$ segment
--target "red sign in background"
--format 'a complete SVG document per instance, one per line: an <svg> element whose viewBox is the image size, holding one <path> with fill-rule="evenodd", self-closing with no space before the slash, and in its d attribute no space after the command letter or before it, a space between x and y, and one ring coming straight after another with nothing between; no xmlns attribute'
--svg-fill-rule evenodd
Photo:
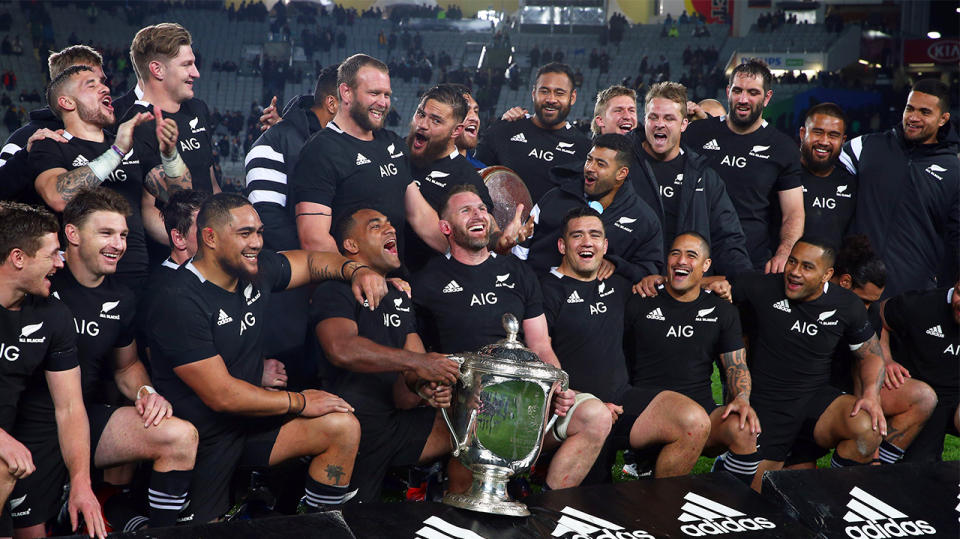
<svg viewBox="0 0 960 539"><path fill-rule="evenodd" d="M960 40L956 39L909 39L904 41L904 63L924 63L951 64L955 67L960 60Z"/></svg>

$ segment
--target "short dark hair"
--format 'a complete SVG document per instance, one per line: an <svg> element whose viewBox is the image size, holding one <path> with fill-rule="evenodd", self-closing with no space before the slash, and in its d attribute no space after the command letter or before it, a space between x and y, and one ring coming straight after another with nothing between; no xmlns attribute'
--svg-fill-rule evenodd
<svg viewBox="0 0 960 539"><path fill-rule="evenodd" d="M805 116L805 122L817 114L821 114L839 119L843 122L844 128L846 132L847 118L842 108L837 104L830 102L826 102L815 105L808 110Z"/></svg>
<svg viewBox="0 0 960 539"><path fill-rule="evenodd" d="M361 68L369 66L385 73L389 74L389 69L387 65L378 59L362 53L358 53L351 56L344 60L337 69L337 87L341 84L346 84L349 88L354 89L357 87L357 76Z"/></svg>
<svg viewBox="0 0 960 539"><path fill-rule="evenodd" d="M836 258L834 266L836 275L847 274L851 276L852 286L856 288L861 288L871 282L879 288L885 287L887 272L885 262L874 252L868 237L864 235L851 235L844 238Z"/></svg>
<svg viewBox="0 0 960 539"><path fill-rule="evenodd" d="M616 152L616 160L619 166L629 168L633 165L634 157L634 146L631 141L627 136L616 133L600 134L592 140L593 147L610 149Z"/></svg>
<svg viewBox="0 0 960 539"><path fill-rule="evenodd" d="M450 199L454 196L458 194L467 192L475 194L479 197L479 192L475 186L471 184L459 184L451 187L448 191L440 207L440 211L438 213L440 219L443 219L448 207Z"/></svg>
<svg viewBox="0 0 960 539"><path fill-rule="evenodd" d="M57 234L59 227L56 217L44 208L10 201L0 201L0 258L0 264L5 263L13 249L18 248L29 256L34 256L37 252L41 245L41 238L45 235L51 233Z"/></svg>
<svg viewBox="0 0 960 539"><path fill-rule="evenodd" d="M199 210L203 203L210 195L207 192L190 189L176 191L172 194L162 210L162 215L166 231L169 239L171 232L175 229L183 235L188 233L193 217L193 213Z"/></svg>
<svg viewBox="0 0 960 539"><path fill-rule="evenodd" d="M58 98L63 95L65 87L73 75L85 71L93 72L92 68L86 65L78 64L69 67L60 72L51 82L47 89L46 95L47 103L50 109L57 117L62 119L62 114L60 109L57 105Z"/></svg>
<svg viewBox="0 0 960 539"><path fill-rule="evenodd" d="M424 105L426 101L431 99L439 103L447 105L452 108L453 117L456 123L462 123L467 113L468 104L461 90L452 84L439 84L429 89L423 94L418 107Z"/></svg>
<svg viewBox="0 0 960 539"><path fill-rule="evenodd" d="M817 247L823 249L823 257L827 262L828 267L834 267L837 254L836 247L826 239L810 236L803 235L796 243L806 243Z"/></svg>
<svg viewBox="0 0 960 539"><path fill-rule="evenodd" d="M701 234L694 230L687 230L676 234L670 244L670 250L674 242L681 236L689 236L693 237L699 241L704 249L705 250L704 255L706 257L710 257L710 245L706 238Z"/></svg>
<svg viewBox="0 0 960 539"><path fill-rule="evenodd" d="M568 231L569 224L572 220L585 217L595 217L601 220L601 229L605 232L605 226L602 221L600 212L588 206L581 206L569 210L563 217L561 225L561 237L565 237Z"/></svg>
<svg viewBox="0 0 960 539"><path fill-rule="evenodd" d="M77 44L67 47L57 52L51 52L47 61L49 76L53 79L57 77L63 70L73 65L80 64L94 66L102 66L102 57L99 52L87 45Z"/></svg>
<svg viewBox="0 0 960 539"><path fill-rule="evenodd" d="M560 73L566 75L570 83L571 90L575 90L575 81L574 83L575 76L574 72L569 65L559 62L550 62L540 67L537 72L534 81L534 90L536 87L536 82L542 75L550 73Z"/></svg>
<svg viewBox="0 0 960 539"><path fill-rule="evenodd" d="M463 84L457 83L445 83L445 85L452 87L462 95L471 95L471 98L473 93L470 88Z"/></svg>
<svg viewBox="0 0 960 539"><path fill-rule="evenodd" d="M314 90L314 105L318 106L322 105L323 101L326 96L332 96L339 101L339 95L337 88L338 66L326 66L318 75Z"/></svg>
<svg viewBox="0 0 960 539"><path fill-rule="evenodd" d="M202 232L205 228L212 227L220 227L231 219L230 211L234 209L246 206L252 206L251 202L242 196L231 193L218 193L207 198L200 207L196 220L198 247L203 246L202 236Z"/></svg>
<svg viewBox="0 0 960 539"><path fill-rule="evenodd" d="M732 86L734 80L738 75L742 75L761 78L764 94L772 89L772 75L766 63L758 59L752 59L736 66L731 73L728 82L728 86Z"/></svg>
<svg viewBox="0 0 960 539"><path fill-rule="evenodd" d="M126 218L132 215L131 207L128 201L116 191L102 186L81 189L66 205L63 211L62 217L64 225L71 224L78 227L82 226L92 213L99 211L118 213Z"/></svg>
<svg viewBox="0 0 960 539"><path fill-rule="evenodd" d="M939 101L940 113L950 112L950 87L939 79L929 78L918 80L913 86L911 91L924 93L937 97Z"/></svg>

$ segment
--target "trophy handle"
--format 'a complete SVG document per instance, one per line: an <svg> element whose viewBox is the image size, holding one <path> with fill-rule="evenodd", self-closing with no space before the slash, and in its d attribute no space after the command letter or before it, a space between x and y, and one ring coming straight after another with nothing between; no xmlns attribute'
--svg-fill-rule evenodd
<svg viewBox="0 0 960 539"><path fill-rule="evenodd" d="M454 426L445 408L441 408L441 412L447 427L454 441L454 447L452 453L452 457L458 457L461 452L467 449L467 443L469 435L473 428L477 418L477 409L472 410L464 433L461 439L459 438L456 433Z"/></svg>
<svg viewBox="0 0 960 539"><path fill-rule="evenodd" d="M557 388L558 383L560 391L566 391L569 387L569 376L566 371L560 370L559 373L559 379L555 381L549 394L548 406ZM549 421L545 424L543 432L545 433L550 432L553 426L560 417L555 413L553 413Z"/></svg>

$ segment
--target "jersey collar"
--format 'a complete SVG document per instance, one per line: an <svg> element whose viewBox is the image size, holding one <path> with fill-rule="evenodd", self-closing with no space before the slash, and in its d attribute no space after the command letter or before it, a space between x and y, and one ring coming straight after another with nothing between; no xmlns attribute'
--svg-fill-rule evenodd
<svg viewBox="0 0 960 539"><path fill-rule="evenodd" d="M951 288L947 291L946 300L948 304L952 304L952 299L954 294L956 293L956 289L955 288Z"/></svg>
<svg viewBox="0 0 960 539"><path fill-rule="evenodd" d="M448 158L452 160L456 158L456 157L460 155L459 153L459 149L457 148L455 148L452 152L448 157Z"/></svg>
<svg viewBox="0 0 960 539"><path fill-rule="evenodd" d="M193 264L193 259L191 258L186 264L186 269L195 275L200 281L202 283L206 282L205 278Z"/></svg>
<svg viewBox="0 0 960 539"><path fill-rule="evenodd" d="M72 140L73 137L74 139L74 136L65 129L64 129L63 133L63 137L68 141Z"/></svg>
<svg viewBox="0 0 960 539"><path fill-rule="evenodd" d="M337 133L342 134L344 133L343 130L332 121L329 121L326 127Z"/></svg>
<svg viewBox="0 0 960 539"><path fill-rule="evenodd" d="M556 265L555 267L551 267L550 272L553 275L559 279L561 279L565 276L560 272L559 273L559 269Z"/></svg>
<svg viewBox="0 0 960 539"><path fill-rule="evenodd" d="M172 259L168 257L161 264L162 267L170 268L175 270L179 268L179 267Z"/></svg>

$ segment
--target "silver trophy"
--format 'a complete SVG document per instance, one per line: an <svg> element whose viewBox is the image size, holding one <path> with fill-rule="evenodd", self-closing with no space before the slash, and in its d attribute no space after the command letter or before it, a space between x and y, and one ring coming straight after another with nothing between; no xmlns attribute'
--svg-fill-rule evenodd
<svg viewBox="0 0 960 539"><path fill-rule="evenodd" d="M518 340L519 324L515 316L507 312L502 319L508 337L477 352L449 356L460 363L460 378L454 389L450 413L445 409L441 409L454 443L453 455L473 473L473 483L466 494L446 494L442 503L472 511L515 516L526 516L530 514L524 504L511 500L507 492L507 481L511 476L528 471L539 455L545 433L557 419L556 414L548 421L552 396L557 387L567 390L569 380L566 372L544 363Z"/></svg>

